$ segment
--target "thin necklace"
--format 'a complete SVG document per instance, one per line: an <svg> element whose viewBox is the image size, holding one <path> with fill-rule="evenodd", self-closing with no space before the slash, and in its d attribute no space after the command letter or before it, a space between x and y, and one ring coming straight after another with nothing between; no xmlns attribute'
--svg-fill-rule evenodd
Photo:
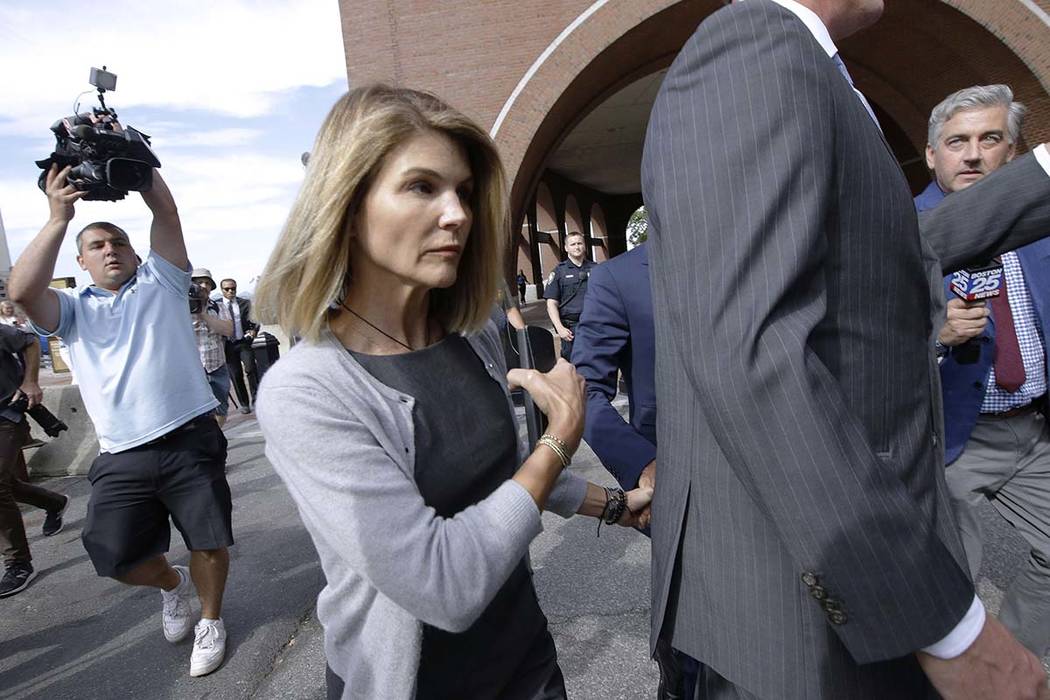
<svg viewBox="0 0 1050 700"><path fill-rule="evenodd" d="M391 340L411 352L416 351L411 346L384 331L375 325L346 305L345 301L339 301L340 305L354 316L382 335ZM430 337L429 322L427 322L425 333L425 347L429 346L430 342Z"/></svg>

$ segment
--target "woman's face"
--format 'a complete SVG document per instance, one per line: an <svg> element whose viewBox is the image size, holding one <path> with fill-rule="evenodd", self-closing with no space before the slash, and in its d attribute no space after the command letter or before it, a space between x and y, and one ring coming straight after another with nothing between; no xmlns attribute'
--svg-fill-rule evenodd
<svg viewBox="0 0 1050 700"><path fill-rule="evenodd" d="M388 154L364 199L353 226L351 248L351 276L355 286L394 283L404 287L429 289L449 287L456 281L458 265L469 235L472 221L470 202L473 184L471 171L465 150L445 135L428 131L414 136Z"/></svg>
<svg viewBox="0 0 1050 700"><path fill-rule="evenodd" d="M14 307L12 303L8 301L0 302L0 315L7 316L15 316L15 311Z"/></svg>

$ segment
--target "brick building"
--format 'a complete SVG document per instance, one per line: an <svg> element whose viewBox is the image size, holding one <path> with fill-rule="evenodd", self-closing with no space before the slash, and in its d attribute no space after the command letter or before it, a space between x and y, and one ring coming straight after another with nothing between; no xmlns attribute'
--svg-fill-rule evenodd
<svg viewBox="0 0 1050 700"><path fill-rule="evenodd" d="M603 260L624 250L627 219L641 205L639 166L648 113L666 68L699 22L723 4L718 0L340 0L347 68L351 85L380 80L433 91L487 127L501 149L512 186L512 211L517 257L507 261L508 271L523 269L531 281L546 276L561 257L564 234L576 230L586 233L594 260ZM1024 135L1030 145L1050 139L1050 0L887 0L885 14L876 26L841 43L840 50L859 88L870 98L897 157L917 190L929 182L923 155L928 113L949 92L974 84L1006 82L1030 109Z"/></svg>

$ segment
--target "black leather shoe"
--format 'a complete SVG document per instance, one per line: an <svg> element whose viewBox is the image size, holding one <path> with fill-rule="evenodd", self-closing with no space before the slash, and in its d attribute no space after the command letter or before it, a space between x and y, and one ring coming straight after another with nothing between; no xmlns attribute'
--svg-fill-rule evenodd
<svg viewBox="0 0 1050 700"><path fill-rule="evenodd" d="M661 638L657 643L654 658L658 665L660 677L657 692L657 700L684 700L683 682L684 676L682 666L675 654L669 642Z"/></svg>

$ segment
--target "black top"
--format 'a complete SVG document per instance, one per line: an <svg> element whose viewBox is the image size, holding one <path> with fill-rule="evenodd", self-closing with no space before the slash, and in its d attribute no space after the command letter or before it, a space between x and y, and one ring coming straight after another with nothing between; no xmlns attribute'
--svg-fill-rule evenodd
<svg viewBox="0 0 1050 700"><path fill-rule="evenodd" d="M425 503L435 509L440 517L451 517L488 496L517 470L517 429L505 395L498 384L489 377L480 359L462 336L453 334L425 349L400 355L380 356L351 353L378 381L415 398L413 416L416 454L414 477ZM512 684L515 673L535 650L535 640L546 632L546 621L538 604L526 561L523 557L477 621L464 633L450 633L425 624L417 683L417 698L498 697Z"/></svg>
<svg viewBox="0 0 1050 700"><path fill-rule="evenodd" d="M24 364L20 353L31 344L39 341L35 335L5 324L0 324L0 407L7 407L16 391L22 383L24 378ZM21 422L21 412L0 410L0 417L13 422Z"/></svg>
<svg viewBox="0 0 1050 700"><path fill-rule="evenodd" d="M585 258L579 267L569 259L560 262L555 269L554 277L543 293L546 298L558 300L559 306L559 313L562 319L577 320L582 312L589 274L595 263Z"/></svg>

